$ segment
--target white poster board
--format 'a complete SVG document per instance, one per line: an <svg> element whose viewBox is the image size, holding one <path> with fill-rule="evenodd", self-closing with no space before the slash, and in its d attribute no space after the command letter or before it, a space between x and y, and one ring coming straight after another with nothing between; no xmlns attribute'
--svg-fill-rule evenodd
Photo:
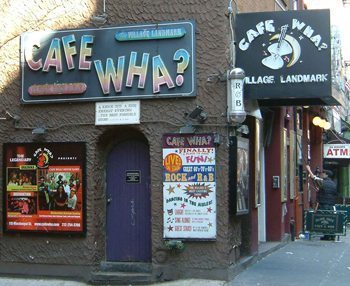
<svg viewBox="0 0 350 286"><path fill-rule="evenodd" d="M121 101L117 102L97 102L95 108L96 108L95 113L95 125L119 125L136 124L140 124L140 101Z"/></svg>
<svg viewBox="0 0 350 286"><path fill-rule="evenodd" d="M163 136L163 200L164 226L163 237L166 239L199 239L212 240L216 238L216 178L215 155L214 139L213 134L167 134Z"/></svg>

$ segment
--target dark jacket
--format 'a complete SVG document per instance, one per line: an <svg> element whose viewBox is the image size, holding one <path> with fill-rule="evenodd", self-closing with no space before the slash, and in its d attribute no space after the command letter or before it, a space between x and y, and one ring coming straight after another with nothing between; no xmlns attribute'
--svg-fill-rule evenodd
<svg viewBox="0 0 350 286"><path fill-rule="evenodd" d="M331 206L335 205L337 196L337 190L335 182L334 182L329 178L324 178L320 184L319 183L320 187L319 190L317 194L317 200L320 206L320 208L328 208Z"/></svg>

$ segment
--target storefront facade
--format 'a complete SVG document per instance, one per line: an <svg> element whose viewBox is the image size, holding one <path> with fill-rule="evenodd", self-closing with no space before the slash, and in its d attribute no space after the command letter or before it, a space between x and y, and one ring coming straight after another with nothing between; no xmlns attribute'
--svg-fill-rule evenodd
<svg viewBox="0 0 350 286"><path fill-rule="evenodd" d="M227 117L227 93L226 72L232 68L231 31L228 13L274 11L279 1L257 1L253 4L240 1L227 12L228 1L214 1L182 4L157 1L98 3L92 0L66 1L55 10L53 18L43 17L38 23L34 15L49 15L50 3L27 7L32 13L22 17L19 8L5 14L2 21L10 33L2 43L0 60L4 67L1 77L2 114L1 137L3 164L2 183L3 226L0 239L1 273L33 275L66 276L89 281L108 281L112 274L124 270L143 273L142 282L187 278L231 279L242 256L257 254L259 240L282 240L289 231L289 222L297 215L285 209L294 209L294 197L289 190L291 179L295 190L299 184L282 167L295 154L296 144L289 145L302 130L293 130L297 118L291 118L292 108L280 108L272 101L254 98L265 105L260 117L249 110L243 125L230 122ZM77 196L74 208L59 209L59 200L45 195L45 187L57 190L62 181L72 179L69 197ZM30 187L9 182L23 177L32 177ZM20 19L19 26L11 26L6 21L15 15ZM266 145L266 129L270 127L274 141ZM276 175L282 184L271 188ZM280 105L282 98L276 93L273 99ZM55 179L55 187L50 187L51 176ZM248 91L249 95L257 95L261 91ZM250 75L251 88L255 79ZM36 32L28 32L28 25Z"/></svg>
<svg viewBox="0 0 350 286"><path fill-rule="evenodd" d="M131 271L145 273L144 282L187 277L202 277L216 279L229 279L232 267L239 260L242 242L241 219L230 213L229 176L229 131L233 128L226 120L226 81L208 81L214 73L229 70L227 49L230 41L226 2L168 3L150 1L139 3L107 3L105 8L97 1L65 1L52 11L49 3L42 4L36 3L25 8L32 12L21 17L21 8L5 7L2 21L10 33L2 44L1 62L6 66L2 73L1 88L3 115L1 130L3 147L3 227L0 241L1 255L1 272L9 274L63 276L92 281L109 281L104 272L118 272L119 266L132 264ZM42 190L58 187L61 181L72 179L77 198L76 209L58 209L59 201L53 199L54 205ZM8 186L11 178L31 177L31 187L23 187L18 181ZM263 1L254 6L254 10L274 9L274 1ZM189 215L185 217L170 217L172 211L179 213L187 208ZM19 25L12 26L5 21L17 16ZM166 156L170 153L187 152L188 157ZM107 21L103 27L95 27L101 18ZM49 187L51 176L56 180L56 187ZM189 161L184 172L184 164L178 164L179 159ZM196 142L191 145L176 145L183 141ZM239 8L253 10L242 2ZM106 8L107 19L99 14ZM164 140L166 133L170 136L168 141ZM172 209L164 209L172 203Z"/></svg>

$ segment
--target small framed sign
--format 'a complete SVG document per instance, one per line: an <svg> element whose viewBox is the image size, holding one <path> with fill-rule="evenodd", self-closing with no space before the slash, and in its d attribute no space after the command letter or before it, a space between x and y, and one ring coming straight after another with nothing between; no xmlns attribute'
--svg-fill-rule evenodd
<svg viewBox="0 0 350 286"><path fill-rule="evenodd" d="M249 213L249 139L244 138L235 136L230 137L229 165L229 172L230 176L229 180L230 194L230 207L232 214L236 215L240 215Z"/></svg>
<svg viewBox="0 0 350 286"><path fill-rule="evenodd" d="M130 101L108 102L96 102L95 107L95 125L117 125L136 124L140 124L140 103L139 99L134 101Z"/></svg>
<svg viewBox="0 0 350 286"><path fill-rule="evenodd" d="M126 173L126 183L137 184L141 183L141 171L139 170L127 170Z"/></svg>

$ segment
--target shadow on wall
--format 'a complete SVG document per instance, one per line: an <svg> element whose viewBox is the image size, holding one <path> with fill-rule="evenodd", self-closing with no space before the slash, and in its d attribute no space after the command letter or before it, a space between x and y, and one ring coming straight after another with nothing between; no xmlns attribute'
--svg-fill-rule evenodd
<svg viewBox="0 0 350 286"><path fill-rule="evenodd" d="M60 128L72 121L79 115L80 118L76 118L78 122L83 120L86 121L79 112L81 110L82 104L69 105L69 115L65 104L51 104L44 106L50 109L50 113L42 111L42 105L22 105L20 99L22 92L22 83L20 63L21 61L20 49L21 35L26 32L31 31L65 30L100 26L102 23L107 24L107 18L105 11L104 1L88 0L80 1L69 0L63 1L44 1L35 0L21 2L21 5L15 5L12 0L8 5L3 4L0 14L0 24L4 32L0 37L0 63L3 68L0 74L0 92L2 104L0 111L0 117L7 119L13 119L15 116L16 130L24 132L15 134L11 120L7 122L4 121L0 128L0 133L7 136L2 136L3 140L11 141L15 140L26 141L30 140L29 133L33 128L52 125ZM53 54L51 58L55 58L62 61L62 65L66 68L66 60L64 56ZM42 49L51 43L35 43ZM60 73L56 73L52 78L54 83L54 76L60 76ZM101 17L105 17L105 21L101 21ZM38 61L34 55L33 60ZM30 59L30 54L25 56ZM41 63L45 62L44 56ZM62 45L58 49L63 50ZM50 70L55 69L51 65ZM78 63L74 58L76 66ZM79 47L76 52L79 53ZM34 54L37 52L33 49ZM16 19L15 23L12 19ZM68 114L70 117L68 121Z"/></svg>

